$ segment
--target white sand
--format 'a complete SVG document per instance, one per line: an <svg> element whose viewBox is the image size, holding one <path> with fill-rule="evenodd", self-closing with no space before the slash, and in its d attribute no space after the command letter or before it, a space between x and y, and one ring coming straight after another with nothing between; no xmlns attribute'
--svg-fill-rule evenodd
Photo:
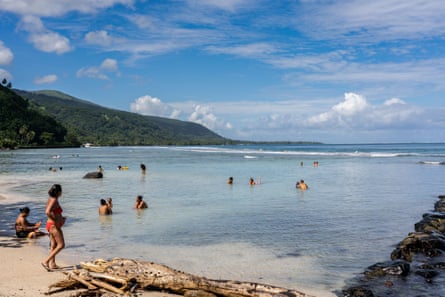
<svg viewBox="0 0 445 297"><path fill-rule="evenodd" d="M47 272L40 264L47 255L42 251L41 247L35 244L32 239L19 240L15 238L7 237L0 237L0 261L1 265L0 274L0 297L28 297L44 296L45 292L49 292L49 286L61 280L67 279L61 271L53 272ZM145 291L138 295L144 297L177 297L177 295L154 291ZM66 291L49 295L51 296L60 297L70 296L75 291ZM70 266L58 259L58 266ZM37 240L48 240L42 238Z"/></svg>
<svg viewBox="0 0 445 297"><path fill-rule="evenodd" d="M40 247L35 245L31 239L19 240L15 238L5 237L0 237L0 260L2 268L0 271L0 296L37 296L42 295L48 291L48 286L66 277L60 272L47 272L40 264L46 256L43 252ZM54 295L58 297L63 295Z"/></svg>

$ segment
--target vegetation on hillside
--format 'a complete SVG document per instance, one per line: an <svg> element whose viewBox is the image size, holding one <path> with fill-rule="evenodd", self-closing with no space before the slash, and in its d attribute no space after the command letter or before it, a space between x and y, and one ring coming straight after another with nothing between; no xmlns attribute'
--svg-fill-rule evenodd
<svg viewBox="0 0 445 297"><path fill-rule="evenodd" d="M71 138L67 137L67 129L50 116L41 114L33 109L33 106L26 100L19 96L11 90L11 83L3 79L0 88L0 148L9 148L33 146L35 147L42 146L48 147L51 146L63 146L80 145L75 136Z"/></svg>
<svg viewBox="0 0 445 297"><path fill-rule="evenodd" d="M15 92L35 105L41 113L47 114L53 117L67 128L69 134L74 135L83 143L91 143L95 145L196 145L223 144L229 141L199 124L177 120L151 116L145 116L133 113L106 108L87 101L78 99L57 91L40 91L32 92L15 90Z"/></svg>

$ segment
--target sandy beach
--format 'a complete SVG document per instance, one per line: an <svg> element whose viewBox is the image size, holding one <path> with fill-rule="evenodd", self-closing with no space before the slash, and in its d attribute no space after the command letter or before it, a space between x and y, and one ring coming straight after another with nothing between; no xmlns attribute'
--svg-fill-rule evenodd
<svg viewBox="0 0 445 297"><path fill-rule="evenodd" d="M61 272L47 272L40 264L45 255L39 246L35 245L32 239L26 239L22 240L10 237L1 236L0 243L1 248L0 259L3 269L0 270L0 296L37 296L42 295L47 292L50 285L60 280L64 279L65 275ZM48 240L42 238L34 240ZM65 296L60 294L55 296Z"/></svg>
<svg viewBox="0 0 445 297"><path fill-rule="evenodd" d="M46 256L41 247L35 244L34 240L47 240L46 238L34 239L25 239L23 240L11 237L4 236L0 236L0 245L1 249L0 256L0 260L3 269L0 269L0 297L29 297L44 296L49 290L49 286L67 277L60 271L47 272L41 265L41 262ZM177 295L155 291L141 291L138 295L144 297L174 297L179 295ZM66 291L52 294L49 296L62 297L71 296L75 291ZM59 260L58 264L62 266L78 265L75 263L65 263Z"/></svg>

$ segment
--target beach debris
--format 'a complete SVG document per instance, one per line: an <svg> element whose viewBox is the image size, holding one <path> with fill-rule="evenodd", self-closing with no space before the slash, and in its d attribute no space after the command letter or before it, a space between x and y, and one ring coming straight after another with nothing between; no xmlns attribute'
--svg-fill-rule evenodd
<svg viewBox="0 0 445 297"><path fill-rule="evenodd" d="M225 280L215 280L182 272L161 264L122 258L115 258L109 261L100 259L89 262L81 262L78 268L71 271L65 271L66 279L51 285L47 294L48 295L66 290L79 290L77 296L111 296L110 294L133 296L137 290L158 291L166 292L189 297L312 297L300 291L260 283Z"/></svg>

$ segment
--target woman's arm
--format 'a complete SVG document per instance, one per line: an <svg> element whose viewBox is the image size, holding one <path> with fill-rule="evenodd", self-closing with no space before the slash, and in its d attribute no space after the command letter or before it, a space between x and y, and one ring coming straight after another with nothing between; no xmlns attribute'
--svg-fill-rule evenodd
<svg viewBox="0 0 445 297"><path fill-rule="evenodd" d="M55 215L52 210L54 207L56 203L56 199L54 198L49 198L47 204L45 212L48 218L55 222L56 222L57 219Z"/></svg>

